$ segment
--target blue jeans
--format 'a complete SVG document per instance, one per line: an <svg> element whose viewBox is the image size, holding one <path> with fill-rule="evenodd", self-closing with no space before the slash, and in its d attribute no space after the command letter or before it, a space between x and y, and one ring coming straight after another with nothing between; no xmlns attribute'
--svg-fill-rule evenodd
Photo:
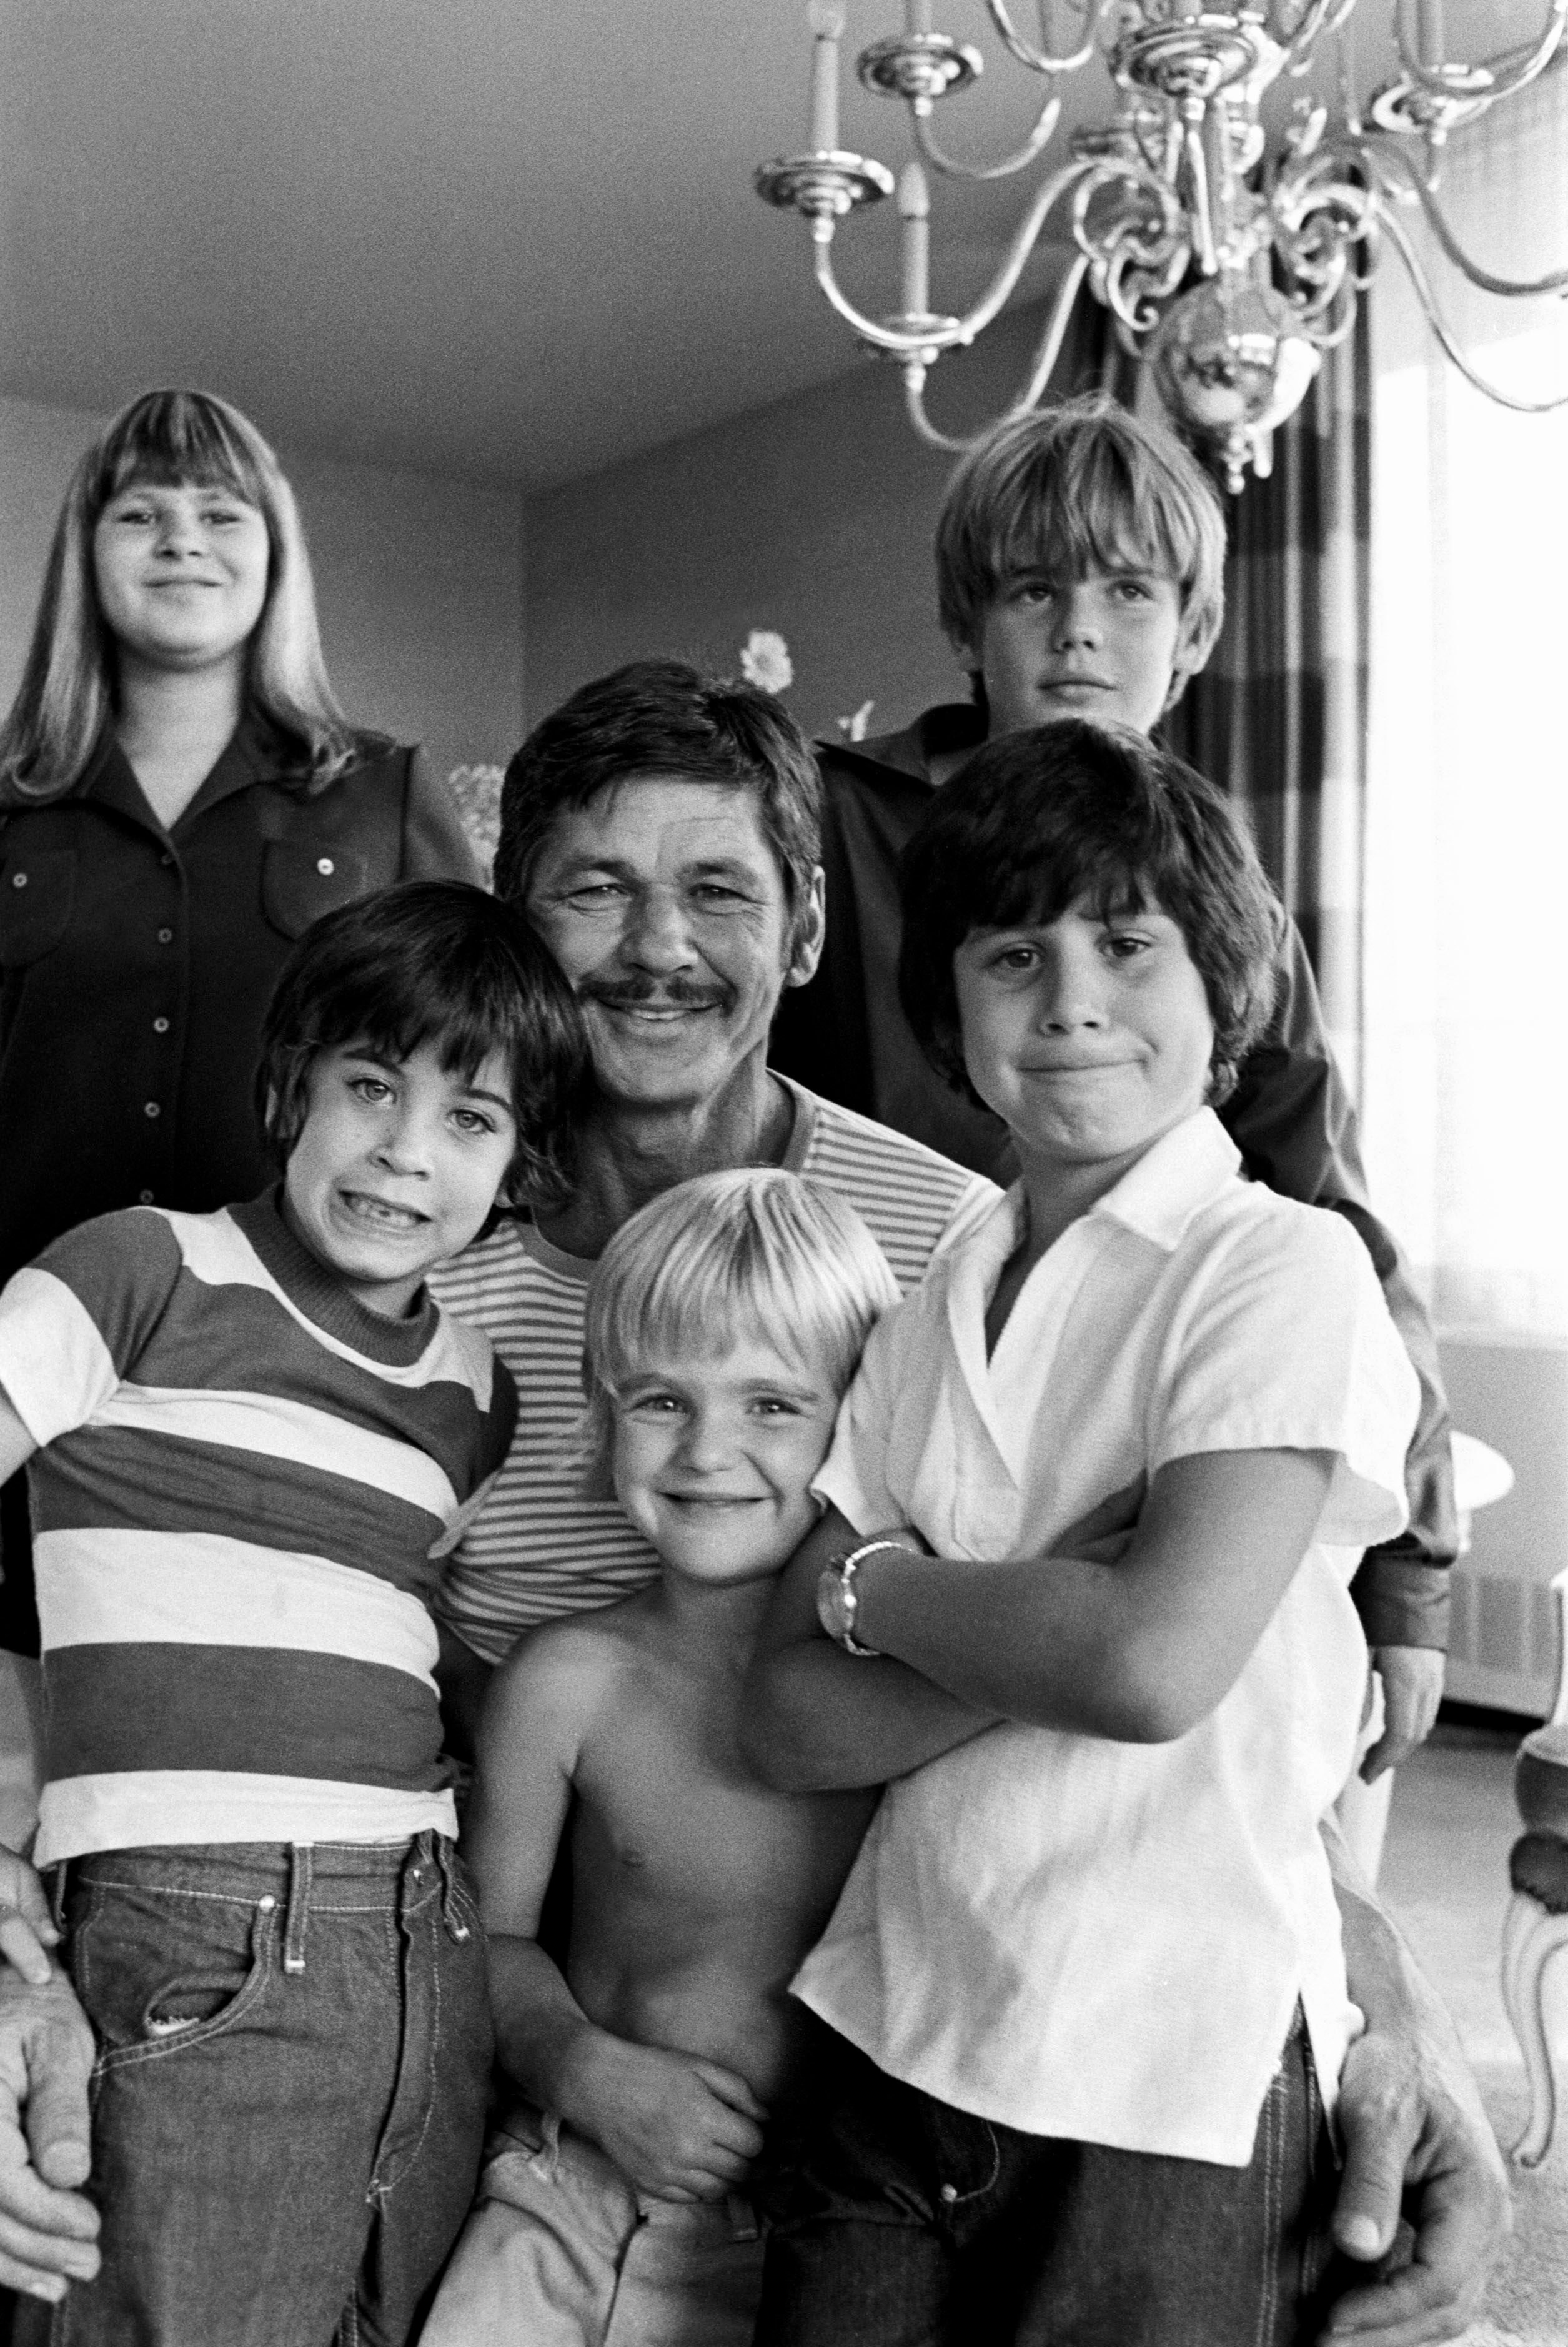
<svg viewBox="0 0 1568 2347"><path fill-rule="evenodd" d="M963 2113L886 2075L845 2040L816 2023L811 2074L797 2127L777 2129L760 2197L770 2223L756 2347L1284 2347L1316 2338L1336 2282L1326 2234L1337 2181L1304 2031L1292 2035L1263 2109L1252 2164L1243 2170L1029 2135Z"/></svg>
<svg viewBox="0 0 1568 2347"><path fill-rule="evenodd" d="M61 1870L67 1963L99 2043L93 2083L93 2197L102 2212L103 2271L53 2310L26 2301L19 2313L18 2347L401 2347L413 2330L469 2207L481 2155L491 2044L482 1930L450 1843L427 1834L399 1846L169 1848L91 1855Z"/></svg>

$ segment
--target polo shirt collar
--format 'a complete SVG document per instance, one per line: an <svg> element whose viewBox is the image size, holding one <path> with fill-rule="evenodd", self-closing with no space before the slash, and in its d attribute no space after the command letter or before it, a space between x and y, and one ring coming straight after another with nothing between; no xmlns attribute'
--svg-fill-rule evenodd
<svg viewBox="0 0 1568 2347"><path fill-rule="evenodd" d="M1063 1317L1110 1235L1102 1227L1110 1222L1138 1235L1166 1253L1173 1252L1194 1216L1222 1194L1240 1167L1241 1156L1211 1109L1201 1108L1163 1136L1095 1205L1073 1222L1031 1271L1013 1309L1026 1314L1032 1339L1058 1342ZM1018 1183L967 1243L946 1260L946 1314L950 1342L971 1401L999 1460L1016 1484L1026 1464L1017 1428L1009 1436L1005 1399L999 1395L985 1342L985 1313L1002 1269L1023 1235L1026 1194Z"/></svg>
<svg viewBox="0 0 1568 2347"><path fill-rule="evenodd" d="M1216 1198L1239 1172L1242 1156L1212 1109L1203 1106L1163 1135L1091 1210L1091 1215L1114 1220L1168 1253L1177 1247L1194 1217Z"/></svg>

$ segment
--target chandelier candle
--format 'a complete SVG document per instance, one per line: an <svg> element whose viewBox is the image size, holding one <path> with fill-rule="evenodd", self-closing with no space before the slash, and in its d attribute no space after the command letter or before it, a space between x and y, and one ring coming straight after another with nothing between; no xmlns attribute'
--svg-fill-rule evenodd
<svg viewBox="0 0 1568 2347"><path fill-rule="evenodd" d="M812 64L810 136L812 148L818 156L836 153L839 144L838 97L838 46L845 21L843 9L828 0L813 0L807 15L814 39Z"/></svg>

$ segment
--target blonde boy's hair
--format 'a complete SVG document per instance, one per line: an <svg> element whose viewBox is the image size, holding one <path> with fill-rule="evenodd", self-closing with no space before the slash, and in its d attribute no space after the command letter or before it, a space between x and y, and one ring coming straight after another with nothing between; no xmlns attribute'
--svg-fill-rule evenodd
<svg viewBox="0 0 1568 2347"><path fill-rule="evenodd" d="M651 1359L713 1358L745 1336L760 1337L790 1358L825 1373L836 1395L847 1388L872 1325L899 1295L886 1257L856 1210L835 1192L789 1172L739 1168L698 1177L675 1186L634 1214L613 1237L592 1274L586 1302L583 1382L588 1402L581 1443L590 1490L607 1495L617 1389Z"/></svg>
<svg viewBox="0 0 1568 2347"><path fill-rule="evenodd" d="M1218 494L1198 463L1171 434L1143 422L1105 395L1089 395L1004 421L966 455L951 476L938 524L936 546L939 616L953 643L977 653L986 609L1011 580L1044 568L1081 577L1090 565L1111 569L1132 553L1154 559L1177 582L1192 640L1181 682L1208 658L1223 621L1225 525Z"/></svg>

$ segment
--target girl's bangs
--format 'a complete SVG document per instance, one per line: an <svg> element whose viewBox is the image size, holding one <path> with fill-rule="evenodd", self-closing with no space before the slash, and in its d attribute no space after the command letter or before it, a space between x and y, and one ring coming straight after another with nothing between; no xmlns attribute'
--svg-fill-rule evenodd
<svg viewBox="0 0 1568 2347"><path fill-rule="evenodd" d="M140 402L106 443L100 452L94 504L99 510L122 491L138 483L222 488L265 512L266 503L261 470L254 455L219 411L207 402L179 393Z"/></svg>

